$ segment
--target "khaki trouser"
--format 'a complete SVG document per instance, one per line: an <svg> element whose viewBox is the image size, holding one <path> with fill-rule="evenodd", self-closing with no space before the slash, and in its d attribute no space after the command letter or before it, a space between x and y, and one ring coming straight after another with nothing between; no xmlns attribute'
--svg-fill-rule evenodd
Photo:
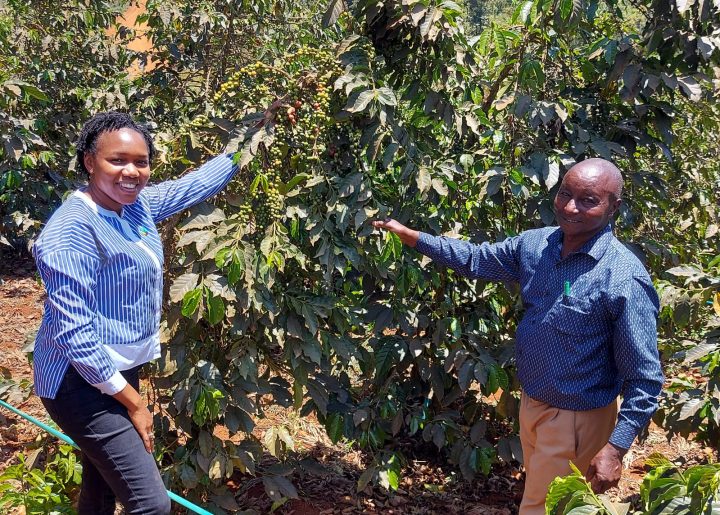
<svg viewBox="0 0 720 515"><path fill-rule="evenodd" d="M608 406L586 411L574 411L559 409L531 398L523 393L520 410L520 433L526 477L524 494L520 508L520 515L545 515L545 500L549 485L555 477L568 475L571 471L569 461L573 462L581 472L586 473L592 459L603 446L607 443L616 423L617 413L617 401L611 402Z"/></svg>

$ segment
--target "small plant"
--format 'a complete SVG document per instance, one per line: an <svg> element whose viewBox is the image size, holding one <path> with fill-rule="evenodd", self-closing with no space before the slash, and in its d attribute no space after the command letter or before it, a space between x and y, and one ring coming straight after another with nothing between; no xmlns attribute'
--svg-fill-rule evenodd
<svg viewBox="0 0 720 515"><path fill-rule="evenodd" d="M676 515L714 515L720 512L720 463L693 466L683 471L658 452L647 457L646 464L652 468L645 476L641 485L640 494L641 506L636 510L631 509L630 503L613 503L605 495L597 495L593 492L589 483L575 466L571 464L573 473L561 478L557 478L551 483L546 501L546 514L569 515L623 515L630 513L649 515L671 514Z"/></svg>
<svg viewBox="0 0 720 515"><path fill-rule="evenodd" d="M0 399L11 404L18 404L25 401L30 396L32 384L26 379L24 379L17 381L12 378L10 370L4 367L0 367Z"/></svg>
<svg viewBox="0 0 720 515"><path fill-rule="evenodd" d="M60 445L49 462L50 457L48 453L48 462L43 469L35 467L42 449L37 449L27 457L22 452L17 455L18 463L7 468L0 478L0 510L4 511L14 507L24 507L27 514L72 514L76 513L71 504L71 492L80 485L82 466L78 461L73 447L68 445Z"/></svg>
<svg viewBox="0 0 720 515"><path fill-rule="evenodd" d="M660 454L652 454L645 463L654 468L646 474L641 486L641 497L643 505L643 513L650 514L670 513L675 514L712 515L720 513L720 463L695 466L689 468L683 472L666 458Z"/></svg>
<svg viewBox="0 0 720 515"><path fill-rule="evenodd" d="M546 515L554 514L563 515L570 514L574 515L582 513L584 515L627 515L630 503L615 503L611 501L604 495L598 495L594 493L589 483L575 465L571 463L573 473L567 476L554 479L549 488L546 500Z"/></svg>
<svg viewBox="0 0 720 515"><path fill-rule="evenodd" d="M407 463L401 453L389 453L385 452L377 455L370 466L365 470L358 480L357 491L360 492L371 482L376 482L388 490L397 491L401 482L402 467Z"/></svg>

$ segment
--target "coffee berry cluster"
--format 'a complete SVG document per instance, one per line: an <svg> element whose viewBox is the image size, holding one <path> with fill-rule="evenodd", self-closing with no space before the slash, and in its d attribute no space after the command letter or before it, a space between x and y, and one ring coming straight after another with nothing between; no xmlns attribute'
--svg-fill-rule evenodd
<svg viewBox="0 0 720 515"><path fill-rule="evenodd" d="M287 53L272 64L256 62L240 68L220 88L213 98L218 110L224 111L224 117L240 119L248 112L264 112L263 124L270 128L274 136L272 143L260 145L259 150L248 168L246 190L239 192L246 197L238 212L238 217L248 224L251 241L261 241L267 227L274 222L282 222L285 210L285 198L281 192L281 186L299 173L312 173L328 155L328 133L333 124L332 85L342 71L331 51L301 45L296 51ZM262 175L262 180L257 180L257 175Z"/></svg>

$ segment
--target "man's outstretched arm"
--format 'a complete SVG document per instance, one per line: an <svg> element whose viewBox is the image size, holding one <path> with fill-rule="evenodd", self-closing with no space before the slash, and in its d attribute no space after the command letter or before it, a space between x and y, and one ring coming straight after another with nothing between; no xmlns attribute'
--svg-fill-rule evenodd
<svg viewBox="0 0 720 515"><path fill-rule="evenodd" d="M509 238L501 242L492 244L485 242L479 245L453 238L433 236L407 227L393 219L372 222L374 227L387 230L396 234L404 244L414 248L437 263L452 269L464 276L475 279L480 278L487 280L506 281L519 281L520 271L519 253L518 248L520 237Z"/></svg>

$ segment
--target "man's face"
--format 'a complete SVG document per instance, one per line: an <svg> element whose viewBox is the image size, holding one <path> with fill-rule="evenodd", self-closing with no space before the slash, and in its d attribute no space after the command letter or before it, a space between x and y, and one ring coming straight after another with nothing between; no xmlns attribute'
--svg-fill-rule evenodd
<svg viewBox="0 0 720 515"><path fill-rule="evenodd" d="M563 233L568 239L587 241L605 227L621 203L621 199L615 199L613 195L614 187L612 176L591 165L584 165L580 163L569 170L563 180L554 201L556 218Z"/></svg>

